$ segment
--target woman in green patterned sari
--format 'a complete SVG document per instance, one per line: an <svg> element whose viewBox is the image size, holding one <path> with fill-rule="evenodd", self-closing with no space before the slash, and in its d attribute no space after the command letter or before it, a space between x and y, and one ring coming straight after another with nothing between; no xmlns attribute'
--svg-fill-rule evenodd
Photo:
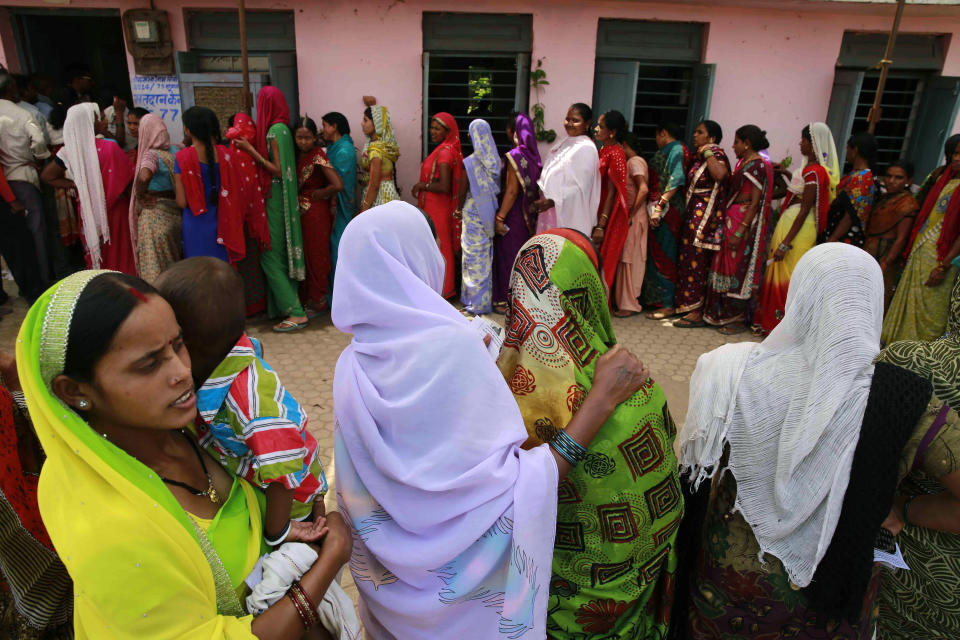
<svg viewBox="0 0 960 640"><path fill-rule="evenodd" d="M546 633L553 639L620 638L661 639L667 637L677 564L675 540L684 509L673 446L676 431L662 389L651 379L634 395L616 408L591 444L586 459L560 482L556 537ZM525 448L550 441L558 429L565 428L592 386L597 358L616 343L603 282L599 276L597 254L588 237L570 229L557 229L531 238L519 252L512 275L506 337L498 363L518 402L529 434Z"/></svg>
<svg viewBox="0 0 960 640"><path fill-rule="evenodd" d="M257 140L255 149L246 141L236 141L237 146L250 154L261 167L261 189L267 193L266 210L270 235L270 248L261 255L261 262L268 284L267 311L269 317L285 317L282 321L273 327L274 331L283 333L296 331L307 326L308 320L298 295L298 283L305 279L305 263L303 251L293 137L290 128L289 108L283 95L277 87L267 86L259 92L257 102Z"/></svg>
<svg viewBox="0 0 960 640"><path fill-rule="evenodd" d="M901 462L898 495L886 526L892 530L900 529L897 539L910 570L884 571L881 590L878 636L884 640L905 640L919 638L960 638L960 612L956 605L960 584L960 419L954 409L960 408L960 280L953 287L947 324L948 335L935 341L903 341L892 344L879 354L878 361L887 362L909 370L933 383L934 395L906 450L907 454Z"/></svg>

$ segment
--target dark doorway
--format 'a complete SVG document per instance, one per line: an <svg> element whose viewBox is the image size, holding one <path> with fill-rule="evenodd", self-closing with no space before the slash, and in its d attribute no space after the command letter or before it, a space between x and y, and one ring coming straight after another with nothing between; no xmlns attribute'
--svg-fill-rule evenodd
<svg viewBox="0 0 960 640"><path fill-rule="evenodd" d="M96 84L92 95L99 101L112 98L112 94L124 97L130 104L131 96L129 73L119 10L10 9L17 35L19 57L24 73L48 75L58 87L66 81L64 74L68 67L79 64L87 65Z"/></svg>

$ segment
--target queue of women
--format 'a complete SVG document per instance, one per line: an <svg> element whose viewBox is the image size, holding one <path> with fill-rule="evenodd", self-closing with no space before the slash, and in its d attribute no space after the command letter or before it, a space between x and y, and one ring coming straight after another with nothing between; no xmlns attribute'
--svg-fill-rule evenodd
<svg viewBox="0 0 960 640"><path fill-rule="evenodd" d="M170 493L160 470L136 459L137 439L100 436L179 430L197 414L183 399L192 364L171 308L151 285L129 276L104 284L84 271L64 279L34 303L17 340L16 373L47 458L40 479L40 514L74 579L74 631L78 637L330 638L330 630L300 608L323 595L346 564L357 587L362 624L370 638L873 638L957 637L960 619L954 600L960 584L960 421L953 409L960 400L960 283L956 282L960 229L960 138L947 141L947 161L913 197L909 163L890 166L881 195L869 169L876 143L854 135L846 151L853 170L842 179L830 130L817 122L801 131L803 166L792 172L765 159L766 136L753 124L740 127L734 136L735 167L720 147L722 129L710 120L698 124L689 149L669 123L658 128L656 154L645 163L619 112L607 112L593 128L591 108L575 103L565 117L566 136L541 164L531 120L519 113L508 130L515 146L501 160L486 121L469 123L473 153L464 159L454 118L438 113L429 130L435 146L411 191L421 207L398 201L396 143L386 108L370 103L362 124L369 140L359 161L360 201L351 209L356 162L345 117L330 113L321 120L327 152L315 145L320 130L304 117L292 131L280 92L267 88L258 97L258 123L238 114L222 146L211 112L183 114L191 146L170 158L169 141L144 115L140 137L160 151L136 162L137 200L125 228L113 220L111 152L93 136L97 114L75 109L63 159L81 197L104 206L82 215L92 267L135 258L143 276L189 250L231 261L245 279L247 300L285 318L275 330L297 330L330 296L333 324L353 339L337 363L333 384L338 512L325 513L326 535L298 586L256 617L233 606L250 562L219 562L228 547L251 562L265 545L252 489L239 512L203 503L204 518L233 518L233 542L201 536L191 525L198 499ZM765 340L727 345L700 357L690 385L690 409L679 428L652 371L617 342L612 319L646 309L681 328L710 324L732 334L756 323ZM462 255L462 297L473 314L498 307L506 314L502 348L494 354L478 322L454 307L457 251ZM211 487L247 487L212 457L203 466ZM98 240L135 229L136 251L126 256ZM87 414L76 401L78 388L91 389L109 410ZM908 568L880 568L875 554L900 548ZM253 278L258 265L267 282L258 302ZM788 192L776 224L771 202ZM97 306L113 290L109 314Z"/></svg>

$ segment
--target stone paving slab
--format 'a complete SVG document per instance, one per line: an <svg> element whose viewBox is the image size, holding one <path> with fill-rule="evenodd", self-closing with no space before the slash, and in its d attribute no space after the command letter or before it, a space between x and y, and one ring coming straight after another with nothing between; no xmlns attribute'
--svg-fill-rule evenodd
<svg viewBox="0 0 960 640"><path fill-rule="evenodd" d="M328 509L335 509L335 468L333 462L333 403L332 388L334 369L340 353L349 343L350 337L336 330L327 314L312 321L308 328L291 334L277 334L271 331L272 322L262 318L248 324L248 333L262 341L266 361L278 372L282 381L304 407L309 417L309 428L318 441L320 458L326 471L331 489L326 501ZM672 414L679 425L683 423L688 403L689 381L699 355L729 342L740 342L753 339L749 333L726 337L709 328L689 329L673 328L668 320L657 321L637 316L629 318L613 318L613 326L620 343L638 356L650 368L653 378L664 388ZM12 301L13 313L0 319L0 350L13 351L17 331L27 309L25 301L18 297ZM356 600L356 590L348 571L344 571L342 582L348 594ZM502 323L503 316L489 315L489 319Z"/></svg>

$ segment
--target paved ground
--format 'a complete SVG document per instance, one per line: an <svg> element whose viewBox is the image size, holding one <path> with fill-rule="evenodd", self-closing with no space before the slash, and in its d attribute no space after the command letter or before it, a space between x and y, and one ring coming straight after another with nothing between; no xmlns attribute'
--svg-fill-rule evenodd
<svg viewBox="0 0 960 640"><path fill-rule="evenodd" d="M335 468L333 463L332 386L334 368L340 352L349 342L349 338L332 326L329 315L316 320L305 330L292 334L276 334L270 331L271 324L263 319L253 321L248 328L250 334L263 342L266 360L279 372L282 380L304 407L310 417L309 425L320 446L320 453L332 490L335 482ZM689 380L699 355L727 342L751 339L749 333L727 338L711 329L676 329L666 321L654 321L639 316L612 321L619 341L643 360L664 389L672 412L677 422L682 424L688 404ZM17 329L26 312L26 303L19 297L12 302L14 313L0 319L0 350L13 351ZM343 583L348 592L355 597L355 590L348 572L344 572ZM329 508L335 508L335 492L331 490L327 503ZM6 283L7 292L11 291L13 283ZM502 316L488 316L492 319L502 321Z"/></svg>

